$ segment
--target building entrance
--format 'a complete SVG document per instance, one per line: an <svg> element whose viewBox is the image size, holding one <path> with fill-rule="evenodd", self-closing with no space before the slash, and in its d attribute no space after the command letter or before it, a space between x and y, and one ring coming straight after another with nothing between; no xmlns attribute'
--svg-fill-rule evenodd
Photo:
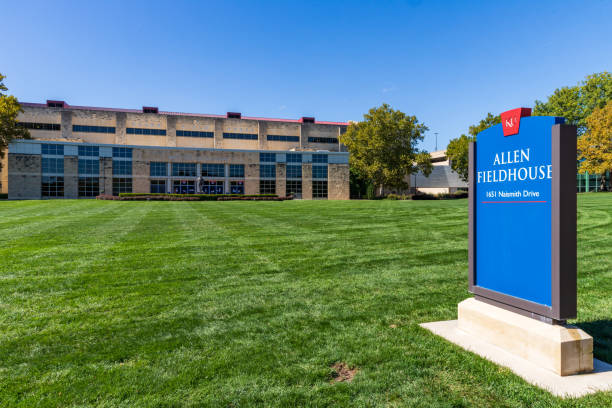
<svg viewBox="0 0 612 408"><path fill-rule="evenodd" d="M191 180L174 180L173 183L173 192L176 194L195 194L195 181Z"/></svg>

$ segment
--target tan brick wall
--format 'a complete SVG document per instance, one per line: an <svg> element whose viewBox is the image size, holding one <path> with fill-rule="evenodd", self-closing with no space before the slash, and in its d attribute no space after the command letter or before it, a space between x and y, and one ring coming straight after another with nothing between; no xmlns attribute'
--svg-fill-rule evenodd
<svg viewBox="0 0 612 408"><path fill-rule="evenodd" d="M78 156L64 156L64 198L74 199L78 198Z"/></svg>
<svg viewBox="0 0 612 408"><path fill-rule="evenodd" d="M41 155L8 154L8 193L10 199L41 199L41 182L42 184L41 163Z"/></svg>
<svg viewBox="0 0 612 408"><path fill-rule="evenodd" d="M328 199L335 200L347 200L350 198L349 181L350 173L348 164L328 164Z"/></svg>
<svg viewBox="0 0 612 408"><path fill-rule="evenodd" d="M286 163L276 163L276 194L279 196L286 196Z"/></svg>
<svg viewBox="0 0 612 408"><path fill-rule="evenodd" d="M302 163L302 199L308 200L312 199L312 163Z"/></svg>

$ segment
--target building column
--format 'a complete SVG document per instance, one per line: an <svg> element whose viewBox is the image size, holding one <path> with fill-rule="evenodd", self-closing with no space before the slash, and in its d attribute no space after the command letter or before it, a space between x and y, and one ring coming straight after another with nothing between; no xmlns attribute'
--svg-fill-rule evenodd
<svg viewBox="0 0 612 408"><path fill-rule="evenodd" d="M150 186L149 177L150 173L149 168L149 163L141 160L132 160L132 193L150 193Z"/></svg>
<svg viewBox="0 0 612 408"><path fill-rule="evenodd" d="M72 120L73 112L69 110L62 110L61 113L61 137L65 139L70 139L72 136Z"/></svg>
<svg viewBox="0 0 612 408"><path fill-rule="evenodd" d="M312 163L302 163L302 199L311 200L313 199L312 192Z"/></svg>
<svg viewBox="0 0 612 408"><path fill-rule="evenodd" d="M116 117L115 136L115 144L127 144L126 132L127 114L123 112L115 112Z"/></svg>
<svg viewBox="0 0 612 408"><path fill-rule="evenodd" d="M328 164L328 199L333 200L348 200L350 197L349 181L350 173L348 164Z"/></svg>
<svg viewBox="0 0 612 408"><path fill-rule="evenodd" d="M100 167L100 194L111 195L113 194L112 185L113 174L112 173L112 157L104 157L100 158L101 162Z"/></svg>
<svg viewBox="0 0 612 408"><path fill-rule="evenodd" d="M276 183L275 181L276 188L276 194L280 197L286 196L286 163L282 163L276 162Z"/></svg>
<svg viewBox="0 0 612 408"><path fill-rule="evenodd" d="M223 146L223 127L224 119L215 119L214 122L214 148L222 148Z"/></svg>
<svg viewBox="0 0 612 408"><path fill-rule="evenodd" d="M252 164L245 164L245 183L244 187L245 191L245 194L249 195L254 194L259 194L259 182L260 178L259 169L259 164L250 163Z"/></svg>
<svg viewBox="0 0 612 408"><path fill-rule="evenodd" d="M177 146L176 135L176 124L177 120L176 116L167 116L166 119L167 124L166 127L166 146L171 147L175 147Z"/></svg>
<svg viewBox="0 0 612 408"><path fill-rule="evenodd" d="M78 156L64 156L64 198L74 199L78 198Z"/></svg>
<svg viewBox="0 0 612 408"><path fill-rule="evenodd" d="M258 137L259 149L262 150L267 150L268 148L267 135L267 126L266 122L262 121L258 121Z"/></svg>

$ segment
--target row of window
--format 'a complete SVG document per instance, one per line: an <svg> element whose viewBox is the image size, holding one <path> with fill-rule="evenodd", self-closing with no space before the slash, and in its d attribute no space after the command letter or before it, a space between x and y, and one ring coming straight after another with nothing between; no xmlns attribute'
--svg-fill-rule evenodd
<svg viewBox="0 0 612 408"><path fill-rule="evenodd" d="M196 193L196 182L193 180L173 180L171 186L171 192L178 194L192 194ZM223 181L219 181L201 180L199 192L206 194L224 194L224 185ZM166 180L150 180L150 193L165 193L168 185ZM244 194L244 181L231 181L229 192L233 194Z"/></svg>
<svg viewBox="0 0 612 408"><path fill-rule="evenodd" d="M148 135L165 136L166 134L166 130L164 129L157 129L137 128L126 128L126 133L129 134L144 135Z"/></svg>
<svg viewBox="0 0 612 408"><path fill-rule="evenodd" d="M197 168L196 163L172 163L172 177L197 177ZM225 164L209 163L203 163L201 166L201 177L225 177ZM168 163L164 162L150 162L150 177L168 177ZM238 178L244 178L245 171L243 164L229 164L229 177Z"/></svg>
<svg viewBox="0 0 612 408"><path fill-rule="evenodd" d="M42 197L64 197L64 176L42 176ZM99 177L79 177L78 186L78 193L80 197L94 197L98 195L100 190ZM172 192L180 194L194 194L196 191L195 180L173 180L172 185ZM218 181L201 180L200 191L205 194L224 194L224 182ZM113 178L113 195L132 192L132 178ZM313 181L312 186L313 198L328 198L328 181ZM260 180L259 189L260 194L276 194L276 180ZM286 195L291 194L301 196L302 192L302 181L296 180L288 180L286 184ZM166 180L150 180L150 193L165 193L167 184ZM244 194L244 181L230 181L230 194Z"/></svg>
<svg viewBox="0 0 612 408"><path fill-rule="evenodd" d="M31 130L39 130L56 131L60 131L61 129L61 125L59 124L40 123L26 122L19 122L18 125L24 128Z"/></svg>
<svg viewBox="0 0 612 408"><path fill-rule="evenodd" d="M270 141L274 141L293 142L299 142L299 137L297 136L276 135L275 135L267 135L267 140Z"/></svg>
<svg viewBox="0 0 612 408"><path fill-rule="evenodd" d="M185 137L189 137L208 138L213 138L214 136L214 132L200 131L178 130L176 132L176 136Z"/></svg>
<svg viewBox="0 0 612 408"><path fill-rule="evenodd" d="M333 144L338 143L338 139L337 138L317 137L309 137L308 140L309 143L326 143Z"/></svg>
<svg viewBox="0 0 612 408"><path fill-rule="evenodd" d="M252 140L258 140L258 135L256 134L236 133L223 133L223 138L230 139Z"/></svg>
<svg viewBox="0 0 612 408"><path fill-rule="evenodd" d="M55 155L64 156L64 145L58 144L41 144L41 151L42 155ZM84 146L78 146L78 156L84 156L99 157L99 146L92 146L86 145ZM113 147L112 155L116 158L132 158L132 148L117 147Z"/></svg>
<svg viewBox="0 0 612 408"><path fill-rule="evenodd" d="M72 131L75 132L101 133L115 133L116 129L115 127L98 126L80 125L73 125Z"/></svg>

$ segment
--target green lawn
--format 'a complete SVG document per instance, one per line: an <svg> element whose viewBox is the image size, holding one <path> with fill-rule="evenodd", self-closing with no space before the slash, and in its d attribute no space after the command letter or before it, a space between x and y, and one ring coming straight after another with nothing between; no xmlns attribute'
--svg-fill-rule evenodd
<svg viewBox="0 0 612 408"><path fill-rule="evenodd" d="M491 407L612 406L612 391L577 399L561 400L523 381L512 373L455 346L419 327L418 323L456 318L456 304L467 296L467 201L365 201L343 202L307 201L269 202L131 202L58 200L54 201L0 202L0 406L165 406L380 406ZM595 356L612 363L612 194L579 195L579 309L577 323L596 338ZM334 382L330 365L340 361L359 369L352 382Z"/></svg>

